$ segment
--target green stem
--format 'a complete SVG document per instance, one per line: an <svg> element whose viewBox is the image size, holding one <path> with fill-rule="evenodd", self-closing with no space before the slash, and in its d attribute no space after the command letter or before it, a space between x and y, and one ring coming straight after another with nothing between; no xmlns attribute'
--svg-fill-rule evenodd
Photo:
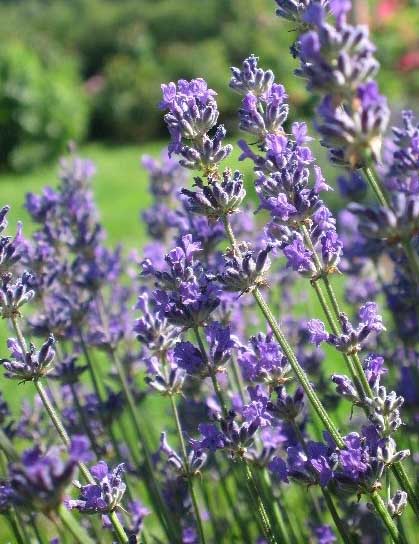
<svg viewBox="0 0 419 544"><path fill-rule="evenodd" d="M237 500L234 499L228 485L228 483L222 472L216 457L214 457L214 462L219 476L219 480L225 497L228 505L230 509L233 514L235 521L238 521L238 527L241 533L243 540L246 544L252 543L253 541L249 532L248 525L246 521L243 517L240 508L237 507ZM238 491L240 486L237 486ZM236 484L238 483L236 480Z"/></svg>
<svg viewBox="0 0 419 544"><path fill-rule="evenodd" d="M347 527L341 519L337 511L332 498L328 490L322 487L322 493L328 508L331 514L335 524L342 539L346 544L354 544L354 541L352 537L348 532Z"/></svg>
<svg viewBox="0 0 419 544"><path fill-rule="evenodd" d="M220 404L221 409L224 417L228 416L228 412L224 398L216 376L216 373L213 368L209 361L202 339L200 335L198 327L194 327L194 333L202 355L207 366L208 371L211 379L214 391Z"/></svg>
<svg viewBox="0 0 419 544"><path fill-rule="evenodd" d="M256 504L257 511L260 519L265 538L266 538L269 544L277 544L277 541L274 535L273 536L271 525L258 489L251 470L248 464L243 460L244 469L246 480L250 494Z"/></svg>
<svg viewBox="0 0 419 544"><path fill-rule="evenodd" d="M287 357L294 372L300 384L303 388L312 406L338 447L343 449L345 446L342 437L332 421L329 417L321 402L310 383L304 371L300 365L291 347L288 343L269 307L266 303L258 288L253 290L253 295L266 320L269 324L276 339ZM223 219L226 233L234 250L237 244L229 219L226 215ZM339 314L339 309L336 298L327 277L326 278L325 286L328 293L330 292L331 301L338 318ZM416 502L416 497L414 493L408 497L410 502ZM402 466L398 463L400 473L401 471L408 481L408 478ZM382 517L384 516L382 509L376 511ZM414 490L410 484L410 489ZM393 527L397 528L393 523ZM389 515L386 509L385 512Z"/></svg>
<svg viewBox="0 0 419 544"><path fill-rule="evenodd" d="M279 507L278 500L273 494L273 488L271 480L268 472L266 468L262 468L262 474L263 488L267 491L264 493L265 499L265 503L271 506L272 511L272 515L271 517L275 523L274 526L277 530L275 532L279 535L281 543L285 544L289 542L289 540L282 513Z"/></svg>
<svg viewBox="0 0 419 544"><path fill-rule="evenodd" d="M42 384L38 379L34 383L38 393L48 414L62 441L68 448L70 444L70 438L62 422L57 413L56 413ZM24 354L26 351L26 343L16 317L12 317L12 322L18 341ZM95 483L95 480L84 463L78 461L78 465L85 479L90 483ZM125 539L120 541L120 544L124 544L128 542L128 538L124 531Z"/></svg>
<svg viewBox="0 0 419 544"><path fill-rule="evenodd" d="M364 167L363 171L381 206L386 207L391 209L392 207L391 203L382 188L378 176L372 167L368 166ZM411 242L407 240L403 240L400 242L408 261L412 279L415 284L419 287L419 257L412 247Z"/></svg>
<svg viewBox="0 0 419 544"><path fill-rule="evenodd" d="M2 450L9 461L15 461L19 460L19 456L12 443L5 433L4 433L3 429L0 428L0 449Z"/></svg>
<svg viewBox="0 0 419 544"><path fill-rule="evenodd" d="M81 424L85 432L88 437L93 450L97 459L100 459L100 452L99 447L97 443L91 428L86 418L86 416L79 399L75 384L70 382L70 388L75 406L79 415Z"/></svg>
<svg viewBox="0 0 419 544"><path fill-rule="evenodd" d="M408 495L408 499L411 506L417 517L419 518L419 501L418 497L410 480L401 462L392 465L392 471L396 478L399 484L402 488Z"/></svg>
<svg viewBox="0 0 419 544"><path fill-rule="evenodd" d="M412 246L411 242L407 240L403 240L401 243L405 253L408 261L412 279L417 286L419 282L419 256Z"/></svg>
<svg viewBox="0 0 419 544"><path fill-rule="evenodd" d="M255 288L252 292L255 299L266 320L269 324L276 339L287 357L294 372L300 384L303 388L314 409L328 431L339 448L343 448L344 444L343 440L334 424L329 417L319 398L315 392L304 371L300 365L292 349L281 330L276 320L258 288ZM225 230L233 249L237 246L236 240L228 216L224 216L224 222Z"/></svg>
<svg viewBox="0 0 419 544"><path fill-rule="evenodd" d="M129 540L121 523L119 520L115 511L114 511L109 514L109 518L113 526L114 531L120 544L128 544Z"/></svg>
<svg viewBox="0 0 419 544"><path fill-rule="evenodd" d="M82 332L80 328L79 333L79 339L81 348L85 359L92 384L95 394L101 404L104 402L103 396L100 388L99 381L94 368L94 364L91 357ZM104 429L108 431L115 453L118 458L123 458L122 454L120 450L119 444L114 432L113 433L112 425L107 422L104 416L100 410L99 416ZM134 455L131 451L134 461L137 461Z"/></svg>
<svg viewBox="0 0 419 544"><path fill-rule="evenodd" d="M391 537L395 544L406 544L402 536L399 532L397 527L390 515L381 497L377 491L375 491L370 494L370 499L374 505L375 509L379 514L382 520L391 536Z"/></svg>
<svg viewBox="0 0 419 544"><path fill-rule="evenodd" d="M140 444L141 444L147 478L150 484L147 488L151 499L154 504L157 515L168 539L174 539L179 542L179 531L175 525L162 497L155 475L146 436L140 424L135 404L134 398L129 387L127 376L124 369L121 361L117 355L114 348L110 347L109 353L111 358L112 363L116 368L121 384L124 396L128 406L128 410ZM105 331L109 331L109 326L103 296L99 290L96 302L99 316Z"/></svg>
<svg viewBox="0 0 419 544"><path fill-rule="evenodd" d="M349 532L347 527L341 519L337 511L332 498L330 494L326 488L320 487L327 506L331 514L337 529L341 537L345 544L354 544L353 538ZM308 451L305 439L302 433L294 419L292 424L297 437L303 449L308 457ZM313 499L316 510L318 511L319 509L316 498L313 495Z"/></svg>
<svg viewBox="0 0 419 544"><path fill-rule="evenodd" d="M76 521L74 517L70 513L62 504L58 510L58 514L63 524L68 530L74 538L76 543L77 542L80 544L94 544L94 542L86 532L80 523ZM124 540L118 540L122 543L127 543L128 539Z"/></svg>
<svg viewBox="0 0 419 544"><path fill-rule="evenodd" d="M6 515L9 524L16 541L17 544L25 544L24 540L17 522L15 515L13 511L9 511Z"/></svg>
<svg viewBox="0 0 419 544"><path fill-rule="evenodd" d="M70 440L69 436L62 423L59 417L55 411L43 386L41 382L37 380L34 382L35 386L45 408L63 443L68 447L70 446ZM84 477L87 481L91 483L95 483L95 481L84 463L78 461L78 465Z"/></svg>
<svg viewBox="0 0 419 544"><path fill-rule="evenodd" d="M361 399L366 395L372 399L374 395L368 381L358 354L356 353L349 356L345 354L345 359L356 387ZM418 518L419 518L419 499L414 489L402 464L400 462L392 466L392 470L403 489L407 492L409 502ZM327 294L337 320L341 313L338 302L329 278L327 275L322 275L322 280L326 289ZM340 334L340 329L335 330L335 323L325 300L321 289L315 284L318 282L312 282L320 302L334 334ZM307 244L313 253L314 259L319 271L321 270L321 264L318 258L317 253L312 243L307 229L303 225L302 233ZM359 383L362 384L363 393L359 386ZM368 412L365 407L364 410L368 417Z"/></svg>
<svg viewBox="0 0 419 544"><path fill-rule="evenodd" d="M150 454L144 433L139 422L134 399L129 386L121 361L116 355L113 349L110 352L111 359L113 364L116 368L122 387L123 393L127 403L130 416L143 451L146 473L150 483L150 487L151 497L156 506L156 512L160 520L162 526L165 531L169 541L179 541L179 530L174 524L161 495L159 487L156 480Z"/></svg>
<svg viewBox="0 0 419 544"><path fill-rule="evenodd" d="M272 534L270 522L256 485L252 474L247 464L244 461L247 486L250 496L253 501L256 501L258 508L257 510L262 529L269 542L273 544L276 542L275 538ZM214 390L221 407L224 418L228 416L228 411L221 389L217 380L216 373L209 361L204 344L200 335L197 325L193 330L203 358L207 366L209 374L211 378Z"/></svg>
<svg viewBox="0 0 419 544"><path fill-rule="evenodd" d="M199 508L193 482L193 475L190 473L190 469L187 452L176 403L173 394L169 394L171 405L176 425L178 435L181 447L181 451L189 489L191 497L198 530L202 544L205 544L206 541L199 510Z"/></svg>
<svg viewBox="0 0 419 544"><path fill-rule="evenodd" d="M338 327L325 298L323 291L317 280L310 282L315 292L325 314L332 331L336 335L341 334ZM352 359L342 352L342 355L348 368L358 393L361 399L364 398L364 393L359 383Z"/></svg>
<svg viewBox="0 0 419 544"><path fill-rule="evenodd" d="M377 180L377 176L375 174L373 170L370 166L365 166L363 170L369 184L376 196L381 206L389 208L391 207L388 199Z"/></svg>
<svg viewBox="0 0 419 544"><path fill-rule="evenodd" d="M38 525L37 516L33 515L31 520L33 531L38 542L38 544L44 544L45 541L44 536L41 532Z"/></svg>
<svg viewBox="0 0 419 544"><path fill-rule="evenodd" d="M294 372L300 384L303 388L307 397L321 421L339 448L344 448L344 442L339 432L327 413L306 375L303 369L300 365L292 349L281 330L269 307L266 303L258 288L253 290L253 295L266 320L269 324L276 339L287 357Z"/></svg>

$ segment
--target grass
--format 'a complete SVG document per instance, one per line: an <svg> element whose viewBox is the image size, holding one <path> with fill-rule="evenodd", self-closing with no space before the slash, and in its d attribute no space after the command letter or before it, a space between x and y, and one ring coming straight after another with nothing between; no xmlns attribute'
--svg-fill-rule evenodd
<svg viewBox="0 0 419 544"><path fill-rule="evenodd" d="M140 147L135 145L119 146L105 146L101 144L90 144L83 147L80 151L81 156L92 159L97 168L93 183L96 200L101 214L102 221L108 232L108 239L111 244L121 243L127 247L141 248L146 239L146 234L139 215L141 210L148 207L150 201L150 197L147 191L147 174L140 162L141 155L148 154L157 157L167 142L154 142ZM9 223L11 227L19 218L25 222L28 216L23 208L24 199L27 192L40 192L45 185L55 186L57 183L58 165L54 163L37 169L32 172L23 174L6 174L0 175L1 200L0 205L10 204L12 209L9 215ZM238 165L237 159L239 152L235 150L231 163ZM23 226L26 232L32 227L29 223ZM246 165L244 169L245 173L250 173L250 166Z"/></svg>

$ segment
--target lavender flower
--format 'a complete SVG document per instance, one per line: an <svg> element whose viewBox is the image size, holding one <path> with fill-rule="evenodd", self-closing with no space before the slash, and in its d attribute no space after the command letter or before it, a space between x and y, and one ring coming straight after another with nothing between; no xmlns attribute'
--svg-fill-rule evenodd
<svg viewBox="0 0 419 544"><path fill-rule="evenodd" d="M71 499L66 502L70 509L76 509L82 513L91 514L99 513L104 514L114 512L119 506L123 498L126 489L126 485L122 480L121 476L125 469L125 464L120 464L110 471L107 464L103 460L91 468L91 472L96 481L96 484L88 484L83 486L77 481L76 485L80 490L80 498L75 500Z"/></svg>
<svg viewBox="0 0 419 544"><path fill-rule="evenodd" d="M30 381L35 381L44 376L52 370L55 356L54 346L56 342L52 334L38 351L33 344L30 344L29 351L23 352L22 348L17 340L13 338L8 339L8 345L11 355L11 359L2 359L1 362L6 370L5 375L7 378L20 380L21 382Z"/></svg>
<svg viewBox="0 0 419 544"><path fill-rule="evenodd" d="M407 493L403 491L398 490L393 497L389 500L387 504L387 508L392 518L401 516L403 512L407 505Z"/></svg>
<svg viewBox="0 0 419 544"><path fill-rule="evenodd" d="M153 196L157 198L166 198L170 196L173 196L176 190L186 178L186 171L182 169L177 160L169 157L167 150L163 150L160 160L156 160L147 155L144 155L141 162L143 167L148 171L150 183L149 184L150 191Z"/></svg>
<svg viewBox="0 0 419 544"><path fill-rule="evenodd" d="M219 417L219 428L214 424L201 424L198 429L201 434L201 439L191 441L192 445L194 449L214 451L221 449L226 449L233 458L239 457L243 457L253 442L255 434L261 423L261 419L257 417L251 421L247 421L241 424L236 421L236 413L230 412L226 418Z"/></svg>
<svg viewBox="0 0 419 544"><path fill-rule="evenodd" d="M1 279L0 294L0 307L2 317L7 319L21 315L20 314L20 308L25 304L31 301L35 294L34 290L32 288L32 275L25 271L20 278L14 283L12 283L13 279L11 273L4 273Z"/></svg>
<svg viewBox="0 0 419 544"><path fill-rule="evenodd" d="M298 386L293 396L287 394L285 386L279 386L275 390L277 396L275 402L269 402L267 408L274 416L282 420L293 423L302 411L304 406L304 392L302 388Z"/></svg>
<svg viewBox="0 0 419 544"><path fill-rule="evenodd" d="M337 541L337 539L330 526L331 525L322 525L314 528L314 535L316 539L317 544L332 544Z"/></svg>
<svg viewBox="0 0 419 544"><path fill-rule="evenodd" d="M208 89L206 82L200 78L189 81L179 80L177 85L172 82L166 85L162 85L163 100L160 104L161 108L169 111L164 117L173 141L169 147L169 153L178 153L183 157L179 163L183 166L194 169L203 169L209 171L228 156L232 150L232 145L221 145L226 133L222 126L218 127L213 137L209 137L207 133L215 126L219 113L214 97L216 93L212 89ZM183 145L182 140L188 143Z"/></svg>
<svg viewBox="0 0 419 544"><path fill-rule="evenodd" d="M270 92L270 90L274 81L274 73L270 70L264 71L263 69L258 67L258 57L252 55L243 61L242 70L234 67L231 68L232 76L230 83L230 87L236 91L242 94L252 93L256 96L261 96Z"/></svg>
<svg viewBox="0 0 419 544"><path fill-rule="evenodd" d="M269 244L256 255L244 241L238 246L227 251L224 256L224 269L222 273L218 278L224 287L229 291L237 291L241 293L247 293L267 284L265 275L271 264L268 255L272 248Z"/></svg>
<svg viewBox="0 0 419 544"><path fill-rule="evenodd" d="M290 378L289 374L291 370L288 360L273 337L272 332L265 335L261 333L250 338L248 347L240 350L237 360L245 379L251 382L263 382L272 387L286 383Z"/></svg>
<svg viewBox="0 0 419 544"><path fill-rule="evenodd" d="M195 178L195 185L201 191L191 191L187 189L182 189L182 193L187 197L187 209L193 213L206 216L210 219L215 220L237 212L246 194L244 187L242 174L237 171L233 174L228 170L223 171L223 178L221 182L214 178L209 177L209 182L206 186L201 178Z"/></svg>
<svg viewBox="0 0 419 544"><path fill-rule="evenodd" d="M324 324L319 320L310 320L307 325L309 331L311 336L311 341L317 345L323 342L326 342L334 346L337 350L350 354L361 350L361 344L372 332L379 333L385 329L381 316L377 314L377 305L372 302L368 302L359 309L358 316L360 321L356 329L354 329L345 313L340 313L340 319L342 330L342 335L336 335L327 333Z"/></svg>
<svg viewBox="0 0 419 544"><path fill-rule="evenodd" d="M301 35L293 47L293 53L300 58L300 66L296 73L307 79L307 89L324 92L324 98L318 110L318 118L317 129L322 137L322 144L330 150L330 157L333 162L353 168L363 167L371 160L377 162L380 155L382 135L386 128L389 117L389 111L385 99L379 94L377 85L373 79L380 67L374 56L375 48L369 39L367 28L359 25L352 25L347 22L347 14L351 7L351 2L335 2L330 6L335 19L334 25L327 21L325 7L320 3L312 3L280 2L280 6L279 15L300 23L300 31L305 30L302 20L310 29Z"/></svg>
<svg viewBox="0 0 419 544"><path fill-rule="evenodd" d="M159 312L173 325L189 328L199 325L207 320L209 316L219 305L218 288L204 270L201 264L194 258L194 254L201 249L199 243L192 242L192 235L186 235L181 239L181 244L166 255L167 270L161 271L155 269L149 260L143 261L143 275L151 275L155 277L157 289L154 293L154 300Z"/></svg>
<svg viewBox="0 0 419 544"><path fill-rule="evenodd" d="M58 508L63 500L65 491L74 477L77 463L90 458L87 446L87 440L83 437L74 437L69 449L69 456L67 461L62 461L59 448L52 448L44 454L38 446L24 452L21 463L12 463L9 472L10 486L13 493L13 499L16 503L25 505L31 508L48 513Z"/></svg>
<svg viewBox="0 0 419 544"><path fill-rule="evenodd" d="M393 194L392 208L384 207L373 208L356 204L351 204L348 209L360 218L359 230L368 238L384 240L391 245L396 244L399 240L408 241L415 236L419 227L419 203L417 197L405 193L400 192Z"/></svg>
<svg viewBox="0 0 419 544"><path fill-rule="evenodd" d="M200 470L204 465L208 456L204 452L198 449L192 449L188 456L186 465L180 456L169 445L166 437L166 433L161 433L160 440L160 450L167 457L168 461L175 469L178 472L183 476L187 477L196 475L200 473Z"/></svg>
<svg viewBox="0 0 419 544"><path fill-rule="evenodd" d="M26 244L23 238L22 231L22 223L18 222L16 234L14 238L3 236L0 237L0 277L14 268L16 264L21 260L22 256L26 249ZM9 210L7 205L0 210L0 219L2 227L0 230L1 233L7 226L6 216Z"/></svg>
<svg viewBox="0 0 419 544"><path fill-rule="evenodd" d="M146 383L153 389L161 394L170 396L181 392L186 375L186 369L183 368L176 357L176 352L174 355L174 361L169 360L167 363L165 359L159 359L153 356L147 362L148 375L145 379Z"/></svg>
<svg viewBox="0 0 419 544"><path fill-rule="evenodd" d="M139 296L136 308L142 312L142 316L137 320L134 329L137 334L137 339L153 354L163 354L169 350L175 343L178 333L177 328L171 325L156 309L156 304L145 288Z"/></svg>

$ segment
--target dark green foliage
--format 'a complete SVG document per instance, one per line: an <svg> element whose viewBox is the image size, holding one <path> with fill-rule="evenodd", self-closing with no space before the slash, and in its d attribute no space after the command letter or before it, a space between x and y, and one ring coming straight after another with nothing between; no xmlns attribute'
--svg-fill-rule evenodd
<svg viewBox="0 0 419 544"><path fill-rule="evenodd" d="M87 102L79 82L73 65L65 62L55 65L53 69L41 62L37 54L21 42L16 41L8 43L0 49L0 167L6 166L18 170L29 168L46 159L56 156L70 139L82 139L85 132L86 124Z"/></svg>

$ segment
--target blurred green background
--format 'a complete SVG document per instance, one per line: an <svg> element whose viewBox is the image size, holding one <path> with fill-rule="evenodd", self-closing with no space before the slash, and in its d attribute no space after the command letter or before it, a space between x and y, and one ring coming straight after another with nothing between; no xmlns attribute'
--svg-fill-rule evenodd
<svg viewBox="0 0 419 544"><path fill-rule="evenodd" d="M181 78L204 77L218 93L223 120L230 130L234 130L238 96L228 89L229 67L253 52L260 56L262 65L273 69L291 97L293 118L310 116L314 99L304 91L304 82L293 76L296 63L287 51L293 38L292 25L275 17L275 0L0 0L0 168L18 171L30 170L58 155L69 139L124 144L145 142L165 137L160 113L156 107L160 94L160 83ZM354 1L356 19L371 25L378 48L378 55L383 67L379 77L382 88L397 111L406 105L417 106L419 93L419 15L418 0Z"/></svg>

